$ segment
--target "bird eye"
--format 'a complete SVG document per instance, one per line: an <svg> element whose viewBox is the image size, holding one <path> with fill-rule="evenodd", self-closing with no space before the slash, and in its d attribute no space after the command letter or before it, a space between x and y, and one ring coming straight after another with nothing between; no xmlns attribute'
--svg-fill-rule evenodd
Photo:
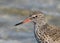
<svg viewBox="0 0 60 43"><path fill-rule="evenodd" d="M37 16L36 15L36 17L37 17Z"/></svg>
<svg viewBox="0 0 60 43"><path fill-rule="evenodd" d="M34 18L38 17L36 16L34 17L32 18Z"/></svg>

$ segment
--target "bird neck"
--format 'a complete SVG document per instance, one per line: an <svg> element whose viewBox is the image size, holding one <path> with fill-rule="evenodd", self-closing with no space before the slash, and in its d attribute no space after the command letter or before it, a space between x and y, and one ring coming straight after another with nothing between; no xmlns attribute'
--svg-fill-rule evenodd
<svg viewBox="0 0 60 43"><path fill-rule="evenodd" d="M44 19L43 21L37 21L39 22L35 23L34 27L34 31L35 35L36 33L40 33L44 31L46 30L44 29L46 29L48 24L47 23Z"/></svg>

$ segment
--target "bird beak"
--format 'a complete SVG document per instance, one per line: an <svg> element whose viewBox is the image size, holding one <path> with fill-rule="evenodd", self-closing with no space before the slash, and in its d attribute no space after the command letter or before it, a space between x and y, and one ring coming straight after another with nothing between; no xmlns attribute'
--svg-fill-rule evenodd
<svg viewBox="0 0 60 43"><path fill-rule="evenodd" d="M31 22L31 20L32 19L28 18L23 21L19 23L15 24L15 26L21 25L22 24Z"/></svg>

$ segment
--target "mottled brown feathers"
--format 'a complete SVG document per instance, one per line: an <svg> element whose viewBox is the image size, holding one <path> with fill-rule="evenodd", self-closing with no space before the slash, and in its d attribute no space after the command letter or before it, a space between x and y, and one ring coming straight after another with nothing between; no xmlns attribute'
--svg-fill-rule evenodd
<svg viewBox="0 0 60 43"><path fill-rule="evenodd" d="M35 29L36 32L35 33L37 37L36 38L40 40L42 41L40 42L47 43L45 42L50 43L60 43L58 40L60 40L60 28L53 25L48 24L45 19L46 19L43 13L38 11L37 12L33 12L33 16L34 14L38 16L38 18L36 18L35 22L36 20L36 31Z"/></svg>

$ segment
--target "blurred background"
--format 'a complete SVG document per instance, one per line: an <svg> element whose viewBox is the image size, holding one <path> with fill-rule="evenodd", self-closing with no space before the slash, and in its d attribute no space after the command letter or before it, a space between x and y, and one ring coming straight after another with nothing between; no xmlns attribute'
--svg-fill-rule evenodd
<svg viewBox="0 0 60 43"><path fill-rule="evenodd" d="M47 20L49 24L53 24L57 26L60 26L60 0L0 0L0 43L37 43L37 42L34 36L34 26L32 22L27 24L20 25L16 27L14 27L15 24L20 22L24 20L25 18L29 16L30 13L31 15L32 11L37 11L38 10L43 12L44 13L45 13Z"/></svg>

